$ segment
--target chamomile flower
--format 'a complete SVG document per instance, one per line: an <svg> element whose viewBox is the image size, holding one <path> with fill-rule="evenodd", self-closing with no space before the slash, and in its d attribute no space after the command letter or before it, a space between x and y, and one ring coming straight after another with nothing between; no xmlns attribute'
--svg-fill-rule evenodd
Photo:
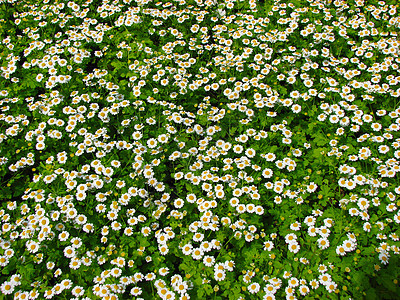
<svg viewBox="0 0 400 300"><path fill-rule="evenodd" d="M263 170L262 175L264 178L271 178L273 175L273 170L269 168L267 168Z"/></svg>
<svg viewBox="0 0 400 300"><path fill-rule="evenodd" d="M30 240L31 241L26 242L26 246L29 252L32 253L37 253L40 247L40 244L34 241Z"/></svg>
<svg viewBox="0 0 400 300"><path fill-rule="evenodd" d="M182 253L185 255L191 255L193 251L193 246L191 244L187 244L183 246L182 249Z"/></svg>
<svg viewBox="0 0 400 300"><path fill-rule="evenodd" d="M264 250L269 251L271 251L274 247L274 243L271 241L268 241L264 242Z"/></svg>
<svg viewBox="0 0 400 300"><path fill-rule="evenodd" d="M319 248L325 250L323 249L327 249L330 245L330 243L328 239L324 237L317 239L317 244Z"/></svg>
<svg viewBox="0 0 400 300"><path fill-rule="evenodd" d="M15 284L14 286L11 282L6 281L1 284L0 289L2 293L2 294L7 295L12 294L15 288Z"/></svg>
<svg viewBox="0 0 400 300"><path fill-rule="evenodd" d="M132 289L131 287L130 294L136 297L137 296L141 295L142 293L142 289L139 287L133 287Z"/></svg>
<svg viewBox="0 0 400 300"><path fill-rule="evenodd" d="M243 150L243 146L239 145L235 145L233 146L233 150L236 154L240 154Z"/></svg>
<svg viewBox="0 0 400 300"><path fill-rule="evenodd" d="M214 273L214 279L217 281L222 281L224 280L226 276L226 272L223 270L217 269Z"/></svg>
<svg viewBox="0 0 400 300"><path fill-rule="evenodd" d="M254 283L250 284L247 288L247 290L250 292L248 293L254 294L258 293L260 290L260 284L258 283Z"/></svg>
<svg viewBox="0 0 400 300"><path fill-rule="evenodd" d="M83 295L85 291L83 287L79 286L75 286L71 291L72 295L76 297L82 296Z"/></svg>

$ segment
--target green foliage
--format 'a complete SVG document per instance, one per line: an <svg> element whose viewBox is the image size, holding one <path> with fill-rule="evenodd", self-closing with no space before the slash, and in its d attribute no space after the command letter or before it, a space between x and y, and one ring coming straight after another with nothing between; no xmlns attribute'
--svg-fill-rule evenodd
<svg viewBox="0 0 400 300"><path fill-rule="evenodd" d="M89 298L153 299L186 296L196 299L263 299L267 291L279 299L294 297L309 299L395 299L399 293L398 249L400 232L398 206L399 113L398 44L397 1L289 1L184 2L150 1L7 1L0 2L0 216L2 224L0 252L0 299L19 298L24 293L39 293L38 299L82 297Z"/></svg>

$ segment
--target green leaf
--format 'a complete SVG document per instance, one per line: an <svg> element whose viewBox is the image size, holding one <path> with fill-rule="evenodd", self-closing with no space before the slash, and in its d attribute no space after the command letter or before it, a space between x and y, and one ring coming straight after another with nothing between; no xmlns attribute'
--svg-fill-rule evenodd
<svg viewBox="0 0 400 300"><path fill-rule="evenodd" d="M352 58L354 56L354 52L352 51L348 51L347 50L346 55L348 58Z"/></svg>
<svg viewBox="0 0 400 300"><path fill-rule="evenodd" d="M309 132L312 132L314 128L316 125L315 123L311 122L307 124L309 125L308 126Z"/></svg>
<svg viewBox="0 0 400 300"><path fill-rule="evenodd" d="M268 151L272 153L275 153L278 148L279 147L275 145L271 147Z"/></svg>
<svg viewBox="0 0 400 300"><path fill-rule="evenodd" d="M117 60L115 60L111 62L112 67L113 66L117 69L121 68L123 65L123 63Z"/></svg>
<svg viewBox="0 0 400 300"><path fill-rule="evenodd" d="M331 190L328 185L322 185L320 186L322 194L322 195L327 196L331 196L334 194L331 191Z"/></svg>
<svg viewBox="0 0 400 300"><path fill-rule="evenodd" d="M380 276L378 278L378 282L384 286L387 289L393 292L396 292L397 289L395 284L393 282L393 276L386 274L380 274Z"/></svg>
<svg viewBox="0 0 400 300"><path fill-rule="evenodd" d="M376 290L375 288L371 288L367 290L366 293L365 299L368 300L375 300L379 299L376 294Z"/></svg>
<svg viewBox="0 0 400 300"><path fill-rule="evenodd" d="M194 284L198 286L201 286L202 284L202 278L201 277L197 277L194 281Z"/></svg>
<svg viewBox="0 0 400 300"><path fill-rule="evenodd" d="M12 192L10 188L11 187L0 187L0 200L11 199L12 197Z"/></svg>
<svg viewBox="0 0 400 300"><path fill-rule="evenodd" d="M211 295L213 293L213 289L211 285L209 284L205 284L207 285L203 285L203 287L207 295Z"/></svg>
<svg viewBox="0 0 400 300"><path fill-rule="evenodd" d="M313 148L312 152L313 152L312 156L316 159L319 160L322 155L321 152L321 148Z"/></svg>
<svg viewBox="0 0 400 300"><path fill-rule="evenodd" d="M231 299L238 299L238 295L240 294L241 289L240 284L237 283L237 284L233 286L230 293L229 292L230 297L232 296L233 298Z"/></svg>
<svg viewBox="0 0 400 300"><path fill-rule="evenodd" d="M203 297L205 294L205 293L204 289L200 288L197 290L197 295L198 299L203 299Z"/></svg>
<svg viewBox="0 0 400 300"><path fill-rule="evenodd" d="M285 88L286 87L280 86L278 84L277 89L280 95L286 95L287 93L287 89Z"/></svg>
<svg viewBox="0 0 400 300"><path fill-rule="evenodd" d="M193 268L193 267L185 263L181 263L180 266L181 269L187 273L191 273L190 272Z"/></svg>
<svg viewBox="0 0 400 300"><path fill-rule="evenodd" d="M192 185L191 185L187 183L185 183L186 189L191 192L192 192Z"/></svg>
<svg viewBox="0 0 400 300"><path fill-rule="evenodd" d="M323 146L327 144L328 142L327 140L320 135L319 135L313 140L316 142L317 146Z"/></svg>

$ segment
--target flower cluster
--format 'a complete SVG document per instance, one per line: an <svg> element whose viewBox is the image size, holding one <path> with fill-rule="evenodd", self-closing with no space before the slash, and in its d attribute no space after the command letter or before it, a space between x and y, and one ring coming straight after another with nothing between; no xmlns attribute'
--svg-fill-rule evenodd
<svg viewBox="0 0 400 300"><path fill-rule="evenodd" d="M400 110L397 99L400 95L398 23L398 7L389 1L368 2L363 0L339 1L305 0L288 3L281 1L228 0L223 3L214 0L176 1L122 0L108 1L76 0L63 3L47 0L30 3L0 0L2 20L0 86L0 206L1 232L0 240L1 294L20 299L127 299L203 299L216 296L222 299L288 299L325 297L362 298L375 287L378 293L383 286L392 297L397 296L399 272L391 259L399 254L400 186L397 178L400 171Z"/></svg>

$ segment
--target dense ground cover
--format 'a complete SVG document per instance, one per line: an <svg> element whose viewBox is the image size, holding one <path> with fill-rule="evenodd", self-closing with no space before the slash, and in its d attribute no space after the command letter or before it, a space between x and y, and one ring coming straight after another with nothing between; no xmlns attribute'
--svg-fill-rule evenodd
<svg viewBox="0 0 400 300"><path fill-rule="evenodd" d="M399 8L395 1L278 1L130 1L25 1L1 0L0 5L0 196L1 203L0 299L327 299L394 299L399 293L399 260L400 186L399 177L400 141Z"/></svg>

